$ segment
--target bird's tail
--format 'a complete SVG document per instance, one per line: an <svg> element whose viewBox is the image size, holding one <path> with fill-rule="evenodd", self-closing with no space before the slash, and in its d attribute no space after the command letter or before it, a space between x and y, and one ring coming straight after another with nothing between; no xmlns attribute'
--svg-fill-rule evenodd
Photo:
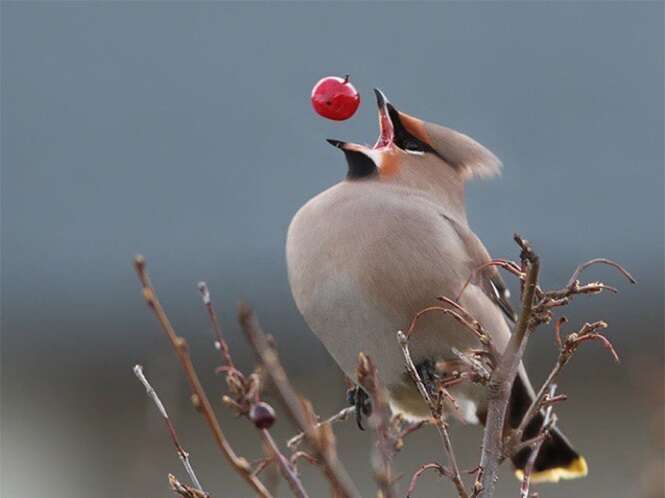
<svg viewBox="0 0 665 498"><path fill-rule="evenodd" d="M586 476L588 471L586 460L575 451L565 436L555 427L543 443L535 463L531 477L531 482L557 482L561 479L571 479ZM523 379L518 375L513 386L509 408L508 421L513 428L517 426L530 405L533 398ZM516 476L521 479L531 452L531 448L524 448L512 458L516 471ZM538 413L526 428L523 438L525 440L535 437L542 426L544 414Z"/></svg>

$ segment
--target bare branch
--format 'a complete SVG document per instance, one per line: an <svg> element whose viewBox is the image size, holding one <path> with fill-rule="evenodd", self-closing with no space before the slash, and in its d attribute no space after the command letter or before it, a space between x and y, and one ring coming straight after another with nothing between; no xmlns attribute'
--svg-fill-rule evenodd
<svg viewBox="0 0 665 498"><path fill-rule="evenodd" d="M250 308L246 305L241 305L239 309L239 322L255 352L265 367L268 374L272 380L283 403L294 422L304 432L305 436L315 453L315 458L320 460L326 476L331 483L339 498L359 498L360 495L345 469L337 457L332 435L325 428L330 426L323 425L317 428L305 410L303 400L292 387L280 362L276 351L270 344Z"/></svg>
<svg viewBox="0 0 665 498"><path fill-rule="evenodd" d="M399 451L403 448L404 444L404 438L412 433L416 432L426 425L431 425L433 421L431 420L421 420L416 422L406 423L402 425L401 417L397 415L393 417L393 423L401 425L397 432L395 443L395 451Z"/></svg>
<svg viewBox="0 0 665 498"><path fill-rule="evenodd" d="M370 357L360 352L357 371L358 382L368 393L372 401L372 414L370 418L370 424L374 427L376 435L375 448L371 458L375 479L379 486L383 498L391 498L395 497L393 469L391 464L392 454L396 445L396 440L391 433L391 414L385 394L379 380L376 368Z"/></svg>
<svg viewBox="0 0 665 498"><path fill-rule="evenodd" d="M256 462L256 466L253 471L252 470L253 475L257 476L262 472L275 461L275 460L274 456L271 456L263 458Z"/></svg>
<svg viewBox="0 0 665 498"><path fill-rule="evenodd" d="M485 263L472 271L457 297L458 302L469 285L477 275L479 273L483 270L491 266L497 266L503 268L519 278L522 279L524 275L519 266L515 262L503 259L493 259L486 263Z"/></svg>
<svg viewBox="0 0 665 498"><path fill-rule="evenodd" d="M491 339L485 332L480 323L474 319L468 320L469 314L461 306L445 296L440 296L438 299L456 308L458 311L440 306L431 306L421 310L415 315L410 324L405 335L408 339L414 331L419 319L424 315L433 312L440 312L448 315L452 317L464 326L479 339L482 344L487 345L491 344Z"/></svg>
<svg viewBox="0 0 665 498"><path fill-rule="evenodd" d="M189 486L181 484L172 474L169 474L168 477L169 484L172 490L180 495L185 498L210 498L210 495L198 489L195 489Z"/></svg>
<svg viewBox="0 0 665 498"><path fill-rule="evenodd" d="M495 486L499 465L503 457L503 433L507 408L510 396L510 392L515 378L526 346L533 304L538 280L539 268L539 259L533 251L527 241L516 234L514 239L522 249L521 255L522 267L525 273L524 281L522 289L522 304L520 314L514 331L493 373L487 388L488 405L480 465L479 486L480 490L478 496L482 498L491 498L494 494Z"/></svg>
<svg viewBox="0 0 665 498"><path fill-rule="evenodd" d="M174 426L170 419L166 410L156 392L143 373L143 366L136 364L133 369L136 376L144 386L148 395L152 400L163 418L177 453L194 487L203 492L203 488L200 483L191 465L188 452L184 450L180 443Z"/></svg>
<svg viewBox="0 0 665 498"><path fill-rule="evenodd" d="M210 292L206 282L202 281L198 283L198 288L201 294L203 303L205 305L215 338L215 346L221 353L223 362L227 368L235 368L228 345L224 338L218 316L213 304L212 301Z"/></svg>
<svg viewBox="0 0 665 498"><path fill-rule="evenodd" d="M317 423L315 427L318 429L321 425L328 424L333 424L333 423L347 420L353 413L354 415L356 409L355 406L349 406L341 410L327 419L323 421ZM305 437L305 433L301 432L287 441L287 447L292 450L296 448L301 444Z"/></svg>
<svg viewBox="0 0 665 498"><path fill-rule="evenodd" d="M521 487L520 498L529 498L529 491L531 474L533 470L535 463L545 438L548 435L552 418L552 413L553 405L551 404L547 407L540 431L542 437L534 443L532 450L525 466ZM548 398L553 398L557 387L555 384L550 384L548 391Z"/></svg>
<svg viewBox="0 0 665 498"><path fill-rule="evenodd" d="M432 463L424 464L419 467L414 473L411 478L407 492L407 498L411 498L415 489L418 479L428 470L433 470L438 472L440 477L446 477L453 478L452 474L450 470L435 462Z"/></svg>
<svg viewBox="0 0 665 498"><path fill-rule="evenodd" d="M568 320L565 316L561 316L555 323L554 327L556 343L560 350L563 346L562 342L561 335L561 326L568 322Z"/></svg>
<svg viewBox="0 0 665 498"><path fill-rule="evenodd" d="M287 482L294 495L298 498L307 498L308 496L298 476L294 466L282 453L267 429L262 429L261 432L262 437L265 443L273 454L279 466L281 474Z"/></svg>
<svg viewBox="0 0 665 498"><path fill-rule="evenodd" d="M459 351L454 346L451 350L469 370L472 374L471 379L472 381L485 384L491 379L491 372L481 360L475 355ZM496 357L490 358L490 359L495 361Z"/></svg>
<svg viewBox="0 0 665 498"><path fill-rule="evenodd" d="M297 451L291 455L290 462L295 466L298 460L302 459L313 465L318 465L321 463L317 459L308 453L304 451Z"/></svg>
<svg viewBox="0 0 665 498"><path fill-rule="evenodd" d="M413 362L408 345L408 337L401 331L397 331L397 339L403 353L407 370L417 387L421 395L428 405L435 421L435 424L440 435L451 469L451 479L457 490L460 498L467 498L468 494L466 490L460 474L446 422L443 420L441 412L436 406L424 385Z"/></svg>
<svg viewBox="0 0 665 498"><path fill-rule="evenodd" d="M599 321L592 324L586 323L581 332L576 335L572 335L568 337L567 342L568 342L567 346L572 352L583 342L590 340L598 340L612 356L616 363L620 363L620 359L616 350L610 341L603 335L596 332L594 330L605 328L608 326L605 322Z"/></svg>
<svg viewBox="0 0 665 498"><path fill-rule="evenodd" d="M252 474L250 466L246 459L237 456L224 434L213 409L199 379L191 360L185 339L177 335L157 296L156 292L150 281L145 260L142 256L136 256L134 262L135 269L142 287L143 296L147 304L157 319L163 331L169 340L180 362L192 392L192 402L194 406L204 417L211 431L216 442L230 465L256 492L260 496L267 498L272 498L271 494L257 477Z"/></svg>
<svg viewBox="0 0 665 498"><path fill-rule="evenodd" d="M564 288L546 291L539 286L539 259L526 240L515 234L515 240L521 249L519 264L509 260L493 259L473 270L461 290L457 300L439 296L442 305L425 308L415 315L404 335L400 330L397 336L408 372L430 411L448 459L447 467L435 462L422 465L412 475L407 491L410 497L418 480L429 469L451 479L460 498L492 498L494 494L499 465L506 458L525 448L531 448L520 490L522 498L529 497L530 479L540 448L556 420L552 405L566 399L565 395L554 396L555 380L581 344L590 341L600 342L618 363L619 357L611 341L600 332L608 325L602 321L587 323L562 339L561 328L566 321L564 316L554 321L554 335L559 351L559 358L518 425L507 433L506 417L511 391L530 335L539 325L551 322L557 309L567 305L576 296L619 291L601 282L580 283L579 276L592 265L603 264L613 267L632 283L636 280L619 264L601 257L578 265ZM133 263L143 289L143 296L175 350L191 389L193 406L203 415L226 459L260 497L272 498L271 492L256 476L273 462L272 472L279 470L297 498L308 498L298 475L296 463L300 458L320 467L330 483L334 498L361 498L338 456L331 424L347 419L357 408L349 407L320 422L308 401L295 392L281 364L271 337L264 334L256 318L246 305L239 308L239 321L261 364L248 377L236 369L205 281L198 284L222 360L221 371L225 372L229 392L221 399L238 414L249 418L259 430L266 456L254 468L243 458L236 455L226 439L192 364L186 341L176 334L151 285L143 258L138 256ZM492 267L501 267L517 277L521 284L521 311L505 351L499 353L481 323L459 303L460 297L478 274ZM457 402L447 389L463 382L479 383L486 386L488 403L480 464L475 470L476 481L470 495L462 480L443 411L457 407ZM360 353L357 379L372 398L374 410L369 420L376 433L376 444L371 460L381 498L394 498L393 456L404 445L403 438L425 424L406 424L400 416L392 416L375 366L370 358ZM447 358L436 362L436 389L425 385L411 357L408 341L422 315L437 312L450 316L478 339L483 346L464 351L452 350L459 359ZM268 429L275 419L273 408L261 400L261 388L269 375L289 415L301 431L286 443L292 451L306 440L310 449L295 452L288 459L279 449ZM169 483L175 492L186 498L207 498L191 468L188 456L178 441L175 429L158 397L137 364L134 370L164 419L179 456L195 487L184 485L169 474ZM537 435L523 440L526 428L538 413L544 413L544 421Z"/></svg>
<svg viewBox="0 0 665 498"><path fill-rule="evenodd" d="M275 423L275 410L267 403L260 400L260 393L262 381L261 376L257 371L248 376L243 375L235 366L226 342L223 338L217 314L212 303L209 289L205 282L200 282L198 286L202 296L203 302L206 307L216 339L215 346L221 351L223 364L226 375L226 381L232 396L223 395L223 401L230 406L237 413L250 419L258 430L263 441L264 450L269 455L265 461L275 461L280 472L286 481L294 495L298 498L307 498L307 494L297 474L295 468L283 454L269 432L269 428ZM255 477L262 468L252 473Z"/></svg>
<svg viewBox="0 0 665 498"><path fill-rule="evenodd" d="M603 338L609 346L610 350L617 360L616 352L607 339L597 333L597 330L605 329L608 325L602 321L591 323L587 323L576 333L570 334L562 344L557 362L548 375L522 419L518 427L513 430L506 444L506 453L514 454L518 450L524 433L526 428L533 418L542 408L548 392L551 388L564 366L568 363L577 347L586 340Z"/></svg>
<svg viewBox="0 0 665 498"><path fill-rule="evenodd" d="M568 282L568 286L572 286L579 277L583 271L584 271L589 267L596 264L603 264L608 265L618 270L621 274L625 276L628 281L633 284L637 283L633 276L621 265L611 260L604 258L596 258L579 265L574 272L570 278Z"/></svg>

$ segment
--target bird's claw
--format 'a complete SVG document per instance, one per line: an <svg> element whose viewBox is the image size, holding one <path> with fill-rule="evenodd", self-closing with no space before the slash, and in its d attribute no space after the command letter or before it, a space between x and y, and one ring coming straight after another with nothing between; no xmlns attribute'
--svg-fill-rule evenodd
<svg viewBox="0 0 665 498"><path fill-rule="evenodd" d="M416 364L416 369L425 387L430 395L433 395L436 391L437 380L439 380L439 376L437 372L435 363L431 360L425 360L417 365Z"/></svg>
<svg viewBox="0 0 665 498"><path fill-rule="evenodd" d="M347 392L347 401L350 406L355 406L356 410L355 409L356 422L360 430L364 430L363 421L363 417L369 417L372 412L372 406L370 397L362 387L358 386L349 389Z"/></svg>

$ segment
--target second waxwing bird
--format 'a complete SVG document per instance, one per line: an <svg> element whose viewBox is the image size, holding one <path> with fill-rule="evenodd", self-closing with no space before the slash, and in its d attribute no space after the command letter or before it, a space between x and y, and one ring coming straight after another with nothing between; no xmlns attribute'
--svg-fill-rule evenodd
<svg viewBox="0 0 665 498"><path fill-rule="evenodd" d="M460 132L418 119L397 110L380 91L376 90L381 135L373 147L332 140L328 141L344 152L349 168L345 179L307 202L296 214L289 227L286 246L289 279L295 302L311 330L315 333L347 376L354 379L359 351L373 358L394 412L415 420L429 418L430 412L405 369L403 355L396 339L396 330L405 330L417 312L435 303L437 296L457 297L472 273L490 259L487 249L469 227L464 202L464 182L475 176L494 176L500 172L500 161L488 149ZM413 361L424 377L435 378L434 365L438 361L457 360L452 348L462 351L482 347L477 339L451 317L438 314L422 315L409 341ZM509 321L515 320L507 290L495 266L487 266L460 296L459 303L486 328L499 352L505 348L511 334ZM558 430L554 430L541 448L531 479L536 482L573 478L587 475L587 464ZM461 408L446 408L467 423L483 423L487 409L485 387L465 382L449 388ZM535 394L522 365L512 391L508 422L515 428ZM512 459L519 475L529 457L530 448L525 448ZM524 438L534 437L542 423L542 414L528 425Z"/></svg>

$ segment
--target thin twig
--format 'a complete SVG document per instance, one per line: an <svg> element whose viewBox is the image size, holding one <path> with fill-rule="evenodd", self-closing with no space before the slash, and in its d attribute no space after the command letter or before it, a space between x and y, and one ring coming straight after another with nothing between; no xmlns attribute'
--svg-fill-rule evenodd
<svg viewBox="0 0 665 498"><path fill-rule="evenodd" d="M142 366L137 364L133 369L135 375L144 386L148 395L152 400L163 418L177 453L194 487L202 491L204 491L191 465L188 452L186 452L180 443L174 426L170 419L166 410L157 393L144 375Z"/></svg>
<svg viewBox="0 0 665 498"><path fill-rule="evenodd" d="M218 315L213 305L210 292L206 282L202 281L198 283L198 288L201 294L203 303L205 305L215 338L215 347L220 351L223 360L228 368L235 368L228 345L224 338L219 320Z"/></svg>
<svg viewBox="0 0 665 498"><path fill-rule="evenodd" d="M351 415L355 413L356 407L354 406L350 406L341 410L337 413L326 419L322 421L317 423L315 427L317 429L321 426L325 424L333 424L333 423L347 420ZM292 450L296 448L301 444L305 437L305 433L300 432L287 441L287 447Z"/></svg>
<svg viewBox="0 0 665 498"><path fill-rule="evenodd" d="M603 264L608 265L618 270L622 274L633 284L637 283L633 276L621 265L611 260L604 258L595 258L579 265L571 276L568 282L568 286L572 286L579 277L581 273L589 267L596 264Z"/></svg>
<svg viewBox="0 0 665 498"><path fill-rule="evenodd" d="M428 419L424 420L420 420L416 422L408 422L402 425L401 424L402 421L400 415L393 416L393 421L400 424L401 426L398 431L398 433L395 442L395 451L399 451L403 448L404 444L404 439L409 435L419 430L426 425L431 425L434 420Z"/></svg>
<svg viewBox="0 0 665 498"><path fill-rule="evenodd" d="M457 297L458 302L469 285L477 275L478 273L487 268L493 266L498 266L521 278L524 276L517 264L512 261L501 259L493 259L483 264L472 271L462 288Z"/></svg>
<svg viewBox="0 0 665 498"><path fill-rule="evenodd" d="M210 495L202 491L180 483L174 475L168 473L168 480L172 490L180 495L184 498L210 498Z"/></svg>
<svg viewBox="0 0 665 498"><path fill-rule="evenodd" d="M553 405L550 404L547 408L540 431L543 437L534 444L524 469L524 473L522 481L520 498L529 498L530 478L537 458L545 438L549 431L549 427L552 417ZM550 384L548 391L548 398L553 398L557 387L556 384Z"/></svg>
<svg viewBox="0 0 665 498"><path fill-rule="evenodd" d="M606 264L618 270L626 279L635 284L636 282L632 275L619 264L607 259L601 258L597 258L586 262L578 266L564 288L544 292L538 285L536 288L536 298L537 304L534 305L532 322L534 327L543 323L549 323L554 309L569 304L574 297L581 295L594 295L606 291L610 292L614 294L618 293L618 289L600 282L592 282L581 284L578 278L585 269L595 264Z"/></svg>
<svg viewBox="0 0 665 498"><path fill-rule="evenodd" d="M252 470L253 475L257 476L262 472L270 465L273 463L275 459L274 456L270 456L272 457L267 457L263 458L256 462L255 461L256 466L253 471Z"/></svg>
<svg viewBox="0 0 665 498"><path fill-rule="evenodd" d="M464 366L469 370L472 375L471 380L484 384L488 382L491 377L491 371L486 367L484 363L475 357L476 355L459 351L458 349L453 347L450 352L457 356Z"/></svg>
<svg viewBox="0 0 665 498"><path fill-rule="evenodd" d="M265 443L273 454L277 461L281 474L287 482L294 495L299 498L307 498L308 496L298 476L295 468L292 464L282 453L272 437L268 429L262 429L260 432Z"/></svg>
<svg viewBox="0 0 665 498"><path fill-rule="evenodd" d="M372 414L369 421L375 430L376 436L375 446L371 459L375 479L380 489L382 498L393 498L395 495L392 465L392 454L397 440L391 430L391 414L385 394L379 380L376 368L370 357L360 352L357 371L358 382L369 395L372 401Z"/></svg>
<svg viewBox="0 0 665 498"><path fill-rule="evenodd" d="M180 362L191 389L193 405L204 417L212 433L215 440L231 467L255 490L257 494L265 498L272 498L271 494L257 477L252 474L250 466L246 459L237 456L224 434L214 411L192 363L187 344L184 338L178 337L158 298L155 290L151 283L146 267L145 259L141 256L136 256L134 262L135 269L142 287L143 296L147 304L157 319L163 331L169 340Z"/></svg>
<svg viewBox="0 0 665 498"><path fill-rule="evenodd" d="M506 444L507 450L511 455L520 450L520 444L525 430L534 417L540 410L548 391L559 374L567 361L563 361L559 360L553 368L526 412L517 428L513 430L511 435Z"/></svg>
<svg viewBox="0 0 665 498"><path fill-rule="evenodd" d="M306 414L302 398L298 395L291 385L275 350L270 344L253 313L248 306L243 304L239 309L239 322L255 352L265 367L275 386L280 397L290 416L299 428L305 433L305 437L315 453L315 457L320 460L325 474L339 498L359 498L360 495L345 469L337 457L331 435L325 431L326 425L322 425L317 429L314 422Z"/></svg>
<svg viewBox="0 0 665 498"><path fill-rule="evenodd" d="M574 335L571 334L561 346L560 353L557 362L552 369L536 395L534 399L522 418L518 427L513 430L506 444L506 453L514 454L521 443L522 437L527 427L534 417L541 409L549 391L563 368L569 361L580 341L587 335L591 338L603 337L594 331L608 327L604 321L599 321L592 324L587 323ZM616 355L616 352L611 348L612 355Z"/></svg>
<svg viewBox="0 0 665 498"><path fill-rule="evenodd" d="M432 463L424 464L419 467L413 474L408 487L407 494L407 498L411 498L415 489L417 482L422 475L428 470L433 470L438 472L440 477L447 477L452 478L452 473L447 469L438 463L434 462Z"/></svg>
<svg viewBox="0 0 665 498"><path fill-rule="evenodd" d="M440 312L451 316L463 325L477 337L484 344L489 344L490 340L489 336L484 331L479 323L469 321L458 312L452 309L439 306L431 306L423 309L416 313L409 326L405 335L408 339L413 332L419 319L424 315L433 312ZM439 299L455 306L459 309L463 309L456 303L448 298L441 296Z"/></svg>
<svg viewBox="0 0 665 498"><path fill-rule="evenodd" d="M468 494L463 483L453 448L447 425L428 392L413 362L408 345L408 337L401 331L397 331L397 339L402 351L407 370L416 385L418 390L430 409L447 455L451 470L451 479L457 490L460 498L467 498Z"/></svg>
<svg viewBox="0 0 665 498"><path fill-rule="evenodd" d="M269 459L275 460L282 475L297 498L308 498L305 490L294 467L279 449L268 429L274 421L274 411L270 405L260 400L261 378L257 371L246 377L236 369L227 344L223 337L217 313L212 303L210 291L205 282L199 282L198 287L208 314L216 340L215 345L222 355L222 359L226 374L226 380L231 393L236 396L236 400L228 396L223 397L224 402L228 404L239 414L248 417L258 429L262 439L264 448L269 455ZM255 470L254 475L259 474Z"/></svg>
<svg viewBox="0 0 665 498"><path fill-rule="evenodd" d="M397 335L408 371L430 411L448 458L448 466L432 463L421 466L413 474L408 490L411 495L420 476L429 469L451 478L461 498L469 497L460 474L445 418L444 403L457 404L446 388L464 381L486 384L488 404L481 459L471 497L476 498L491 498L494 494L498 468L503 459L524 448L531 448L520 490L522 498L528 498L531 475L541 446L556 420L552 410L554 404L565 399L565 395L554 396L554 381L580 345L588 341L599 341L619 361L614 345L599 331L608 326L603 321L588 323L562 340L560 330L565 318L555 321L554 331L560 357L517 427L505 439L506 417L511 390L530 334L536 327L553 319L555 309L566 305L576 296L618 290L601 282L580 283L578 279L585 270L594 264L605 264L618 270L634 285L635 279L619 264L604 258L593 259L578 266L564 288L546 292L538 284L539 260L527 241L515 234L515 240L521 249L520 264L507 260L493 259L473 270L456 300L444 297L439 298L446 306L430 306L416 314L405 334L400 331ZM243 458L236 455L227 441L194 369L185 339L177 336L150 283L143 257L137 256L134 265L143 288L143 296L172 345L189 382L194 406L204 417L229 464L264 498L272 498L272 494L257 476L270 463L277 463L272 471L279 469L297 498L307 498L295 464L301 458L321 467L331 485L334 498L359 498L359 494L337 455L331 424L353 414L356 407L348 407L324 421L319 421L307 400L299 396L290 384L270 337L266 336L249 308L241 307L239 314L240 323L261 362L258 370L247 378L235 367L206 283L201 281L199 287L215 338L215 346L220 351L230 395L223 398L237 413L246 416L260 404L260 388L264 374L270 376L290 416L302 431L286 443L292 450L306 440L312 452L296 451L289 459L283 455L266 427L257 424L267 457L255 469ZM419 318L430 312L446 313L471 332L483 345L482 349L458 352L461 368L441 377L437 385L438 393L430 395L413 362L407 340L416 327ZM503 353L499 354L481 323L459 304L459 298L477 275L490 267L501 267L519 278L521 285L521 311L511 337ZM400 417L390 417L374 364L362 354L358 378L373 400L374 412L369 421L376 430L377 444L372 459L376 479L381 489L380 496L390 498L394 492L391 459L403 444L402 437L423 425L418 423L403 430ZM184 485L169 474L169 483L174 491L187 498L207 498L191 467L187 454L179 443L175 430L159 398L138 365L133 369L163 417L179 456L195 487ZM526 428L538 412L544 413L543 423L537 436L522 440ZM441 365L441 371L451 372L450 365Z"/></svg>
<svg viewBox="0 0 665 498"><path fill-rule="evenodd" d="M290 462L295 466L298 460L302 459L313 465L319 465L320 462L314 457L308 453L304 451L297 451L290 456Z"/></svg>

